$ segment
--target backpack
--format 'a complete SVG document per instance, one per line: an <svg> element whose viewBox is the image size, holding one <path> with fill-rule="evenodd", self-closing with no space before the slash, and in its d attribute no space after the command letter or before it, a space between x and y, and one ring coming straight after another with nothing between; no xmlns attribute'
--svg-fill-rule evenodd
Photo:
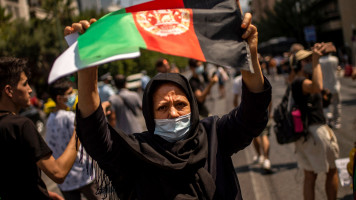
<svg viewBox="0 0 356 200"><path fill-rule="evenodd" d="M274 109L273 118L275 122L274 131L276 135L277 141L280 144L285 144L297 141L301 136L306 136L307 132L306 123L302 119L301 112L300 108L296 105L292 96L291 87L289 86L286 90L285 94L282 99L281 103Z"/></svg>

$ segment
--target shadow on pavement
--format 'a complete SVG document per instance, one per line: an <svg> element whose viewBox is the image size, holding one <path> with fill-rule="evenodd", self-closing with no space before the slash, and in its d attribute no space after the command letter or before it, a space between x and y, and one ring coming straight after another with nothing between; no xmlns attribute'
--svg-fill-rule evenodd
<svg viewBox="0 0 356 200"><path fill-rule="evenodd" d="M356 99L351 99L353 100L342 100L341 104L342 102L342 105L353 106L351 105L356 105Z"/></svg>
<svg viewBox="0 0 356 200"><path fill-rule="evenodd" d="M347 195L343 196L345 197L339 198L337 199L339 200L353 200L353 195L351 194Z"/></svg>
<svg viewBox="0 0 356 200"><path fill-rule="evenodd" d="M260 173L263 175L269 175L297 168L297 163L295 162L292 162L288 163L278 164L274 164L271 166L271 170L265 170L260 167L261 166L257 164L245 165L234 168L236 173L240 173L253 172Z"/></svg>

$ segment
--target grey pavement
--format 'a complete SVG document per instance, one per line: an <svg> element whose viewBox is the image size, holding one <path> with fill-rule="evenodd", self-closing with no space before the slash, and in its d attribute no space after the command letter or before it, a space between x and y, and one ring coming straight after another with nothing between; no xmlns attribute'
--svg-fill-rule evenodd
<svg viewBox="0 0 356 200"><path fill-rule="evenodd" d="M298 168L294 153L294 144L280 145L277 143L273 131L269 137L271 146L270 151L270 158L272 166L272 173L267 173L262 170L258 164L252 164L255 152L251 145L245 149L232 156L234 166L239 179L243 197L246 200L302 200L303 171ZM342 113L342 128L335 131L340 148L340 158L348 157L349 152L353 146L354 141L356 141L356 81L353 81L349 78L345 78L341 77ZM220 116L228 112L233 108L231 87L233 82L231 80L226 82L225 88L226 90L226 98L219 98L217 83L212 89L211 94L207 99L206 103L212 114ZM285 89L285 85L282 76L279 76L278 80L270 80L273 87L273 106L276 106L280 101ZM325 174L319 174L316 186L316 200L322 200L326 199L324 186L325 178ZM352 200L352 190L350 186L343 187L339 186L337 198L341 200ZM49 190L60 193L55 183L54 183L42 173L45 181ZM185 72L184 75L189 77L189 72Z"/></svg>

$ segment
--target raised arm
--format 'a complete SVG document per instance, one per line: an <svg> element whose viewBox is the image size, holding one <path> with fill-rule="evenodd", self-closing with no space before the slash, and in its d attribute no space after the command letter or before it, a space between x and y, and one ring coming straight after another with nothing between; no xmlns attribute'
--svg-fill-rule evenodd
<svg viewBox="0 0 356 200"><path fill-rule="evenodd" d="M61 156L56 159L51 155L48 156L40 160L36 163L39 168L50 178L55 182L61 184L59 183L63 183L66 177L73 165L77 155L77 151L79 147L79 141L76 141L76 135L75 131L74 131L70 141L69 142L65 150L62 154Z"/></svg>
<svg viewBox="0 0 356 200"><path fill-rule="evenodd" d="M218 79L217 75L214 75L209 81L209 83L206 88L202 91L198 89L194 92L195 96L197 100L198 101L202 103L204 102L207 96L208 94L209 96L212 87L218 80Z"/></svg>
<svg viewBox="0 0 356 200"><path fill-rule="evenodd" d="M78 107L82 117L85 118L91 115L99 107L100 101L99 94L97 88L97 80L98 72L97 67L88 68L78 71ZM90 24L95 22L95 19L91 19L90 22L83 20L78 23L73 23L71 27L67 26L64 31L64 35L68 35L74 32L84 33L86 29L90 27Z"/></svg>
<svg viewBox="0 0 356 200"><path fill-rule="evenodd" d="M320 93L323 88L323 79L322 74L321 67L319 63L319 58L323 55L322 53L325 49L327 46L327 44L323 43L316 43L313 48L312 61L312 80L306 79L304 80L302 85L302 89L304 93Z"/></svg>
<svg viewBox="0 0 356 200"><path fill-rule="evenodd" d="M97 67L90 67L92 68L87 68L79 71L78 74L78 105L79 113L80 111L82 117L85 118L89 116L99 107L100 101L99 94L97 88L97 80L98 72Z"/></svg>
<svg viewBox="0 0 356 200"><path fill-rule="evenodd" d="M267 109L271 99L271 86L268 81L264 79L258 60L257 51L258 34L257 29L254 25L250 24L252 18L251 14L247 13L244 18L241 27L246 30L242 37L242 38L247 40L250 49L252 65L254 70L254 73L242 70L242 97L240 105L228 114L224 115L218 122L217 131L220 138L221 145L224 146L224 150L229 155L233 154L249 145L254 137L257 137L265 127L268 121Z"/></svg>
<svg viewBox="0 0 356 200"><path fill-rule="evenodd" d="M88 154L99 164L100 168L112 174L114 163L121 159L122 161L122 154L126 153L123 145L116 145L123 141L122 137L126 137L126 134L119 130L117 131L110 127L105 116L105 108L109 105L108 102L104 102L100 106L100 99L97 86L98 72L97 67L91 67L89 68L83 69L78 72L78 107L76 115L77 125L77 134L83 146ZM70 28L69 26L65 28L65 35L67 35L76 32L84 33L87 28L91 25L88 21L80 21L80 23L74 23ZM91 20L92 24L96 20ZM128 162L122 162L126 164Z"/></svg>
<svg viewBox="0 0 356 200"><path fill-rule="evenodd" d="M254 72L254 73L245 70L241 70L243 81L248 89L252 92L257 93L263 91L264 87L264 79L258 59L257 49L258 39L258 35L257 28L253 25L251 24L252 16L250 13L246 13L244 17L243 21L241 25L241 28L246 29L245 33L242 36L243 39L246 39L250 49L251 55L251 59Z"/></svg>

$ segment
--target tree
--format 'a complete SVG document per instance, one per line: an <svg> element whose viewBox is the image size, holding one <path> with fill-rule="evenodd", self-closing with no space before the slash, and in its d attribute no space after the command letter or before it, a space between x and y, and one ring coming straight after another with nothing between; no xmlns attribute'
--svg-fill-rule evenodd
<svg viewBox="0 0 356 200"><path fill-rule="evenodd" d="M10 13L7 14L5 8L1 7L1 4L0 7L0 22L4 23L4 24L9 22L11 20L12 16L12 14Z"/></svg>

